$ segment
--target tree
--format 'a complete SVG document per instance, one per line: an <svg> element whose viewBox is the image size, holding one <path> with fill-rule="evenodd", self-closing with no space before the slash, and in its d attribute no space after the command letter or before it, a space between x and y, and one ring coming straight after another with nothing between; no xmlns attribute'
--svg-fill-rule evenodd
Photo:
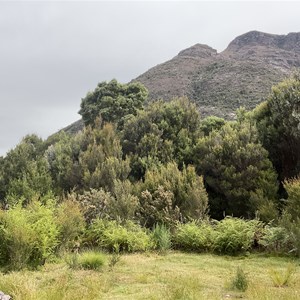
<svg viewBox="0 0 300 300"><path fill-rule="evenodd" d="M16 147L7 153L6 157L2 158L0 166L0 191L2 203L16 204L18 202L23 202L24 205L29 203L34 197L41 198L51 194L52 190L52 180L49 171L47 162L43 155L45 150L43 141L35 135L26 135L23 139Z"/></svg>
<svg viewBox="0 0 300 300"><path fill-rule="evenodd" d="M267 210L276 212L274 201L276 200L277 187L276 174L271 163L268 158L268 153L258 141L256 127L247 121L224 125L219 131L213 131L206 137L200 138L195 148L195 156L196 166L198 173L204 175L205 185L207 189L209 196L210 213L213 218L221 219L225 214L240 217L254 217L257 211L265 214Z"/></svg>
<svg viewBox="0 0 300 300"><path fill-rule="evenodd" d="M300 171L300 74L295 74L290 78L285 80L272 88L272 91L267 100L267 101L258 106L253 112L252 116L256 122L257 126L263 146L268 150L270 158L278 173L280 181L297 176Z"/></svg>
<svg viewBox="0 0 300 300"><path fill-rule="evenodd" d="M139 111L137 115L129 120L125 125L121 140L124 154L132 156L132 175L138 179L143 176L147 168L155 162L167 163L175 160L181 168L184 164L189 165L192 161L192 148L200 134L199 126L200 122L200 116L198 110L195 105L185 98L175 99L169 102L159 101L152 103L143 111Z"/></svg>
<svg viewBox="0 0 300 300"><path fill-rule="evenodd" d="M81 144L80 146L81 132L76 136L72 136L65 133L66 132L60 132L56 137L56 142L48 147L48 148L45 152L45 156L47 160L49 167L50 172L54 183L54 189L57 194L62 194L62 193L71 191L75 187L80 186L82 181L82 172L80 167L78 158L80 151Z"/></svg>
<svg viewBox="0 0 300 300"><path fill-rule="evenodd" d="M109 122L116 123L119 129L123 127L125 120L131 115L136 115L138 110L142 108L143 102L148 98L148 91L142 84L138 83L120 84L116 80L112 80L109 82L103 82L99 83L93 92L89 92L86 97L82 99L80 113L82 117L85 125L94 125L95 120L100 116L105 123Z"/></svg>
<svg viewBox="0 0 300 300"><path fill-rule="evenodd" d="M119 139L112 124L106 124L102 129L89 127L85 128L82 139L83 143L79 157L79 161L80 167L83 173L81 188L86 190L91 188L95 189L104 188L106 191L113 192L115 179L123 181L128 177L130 171L129 160L128 158L123 159L123 154Z"/></svg>

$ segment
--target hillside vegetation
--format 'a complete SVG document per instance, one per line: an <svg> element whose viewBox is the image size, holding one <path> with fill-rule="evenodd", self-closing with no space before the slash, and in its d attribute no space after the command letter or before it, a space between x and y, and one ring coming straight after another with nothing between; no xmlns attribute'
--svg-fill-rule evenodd
<svg viewBox="0 0 300 300"><path fill-rule="evenodd" d="M198 283L190 277L185 278L187 289L179 290L170 281L171 276L157 277L158 270L168 270L184 276L189 272L179 273L180 264L169 268L168 260L178 257L188 261L190 257L179 254L168 256L171 249L188 252L217 254L234 256L255 253L283 255L297 258L300 254L300 132L300 76L296 73L273 87L266 101L250 111L239 108L235 122L212 116L202 119L198 107L186 97L175 98L169 101L148 101L148 90L140 83L122 84L116 81L102 82L82 100L80 112L83 119L83 130L72 134L62 131L44 140L34 135L28 135L0 161L0 270L4 273L25 270L36 270L52 262L49 268L57 268L57 272L40 271L46 279L41 285L32 272L34 287L22 290L24 279L22 273L2 274L0 288L18 299L44 299L45 295L51 299L67 299L73 296L73 286L91 293L90 298L117 297L123 293L110 283L116 275L122 287L138 298L142 295L138 285L133 292L126 282L139 282L129 264L123 268L119 263L127 253L145 253L154 252L170 258L161 258L162 266L155 258L152 262L159 265L152 273L136 271L142 280L150 281L149 289L160 286L156 292L149 291L149 298L161 297L165 293L171 299L196 299L211 292L212 279L198 291ZM264 277L261 283L248 281L244 267L238 269L229 286L250 297L268 286ZM286 287L297 268L291 264L283 277L273 272L274 285ZM216 293L212 293L210 299L221 296L223 280L218 280ZM295 292L288 290L281 298L296 299ZM277 293L271 288L261 294L268 297ZM191 270L202 280L197 267L191 264ZM97 282L104 286L101 292L94 290ZM92 273L107 270L102 277ZM60 287L61 282L71 287L65 290ZM216 272L212 270L211 276L215 276L221 267L216 266ZM148 265L144 255L139 263ZM84 280L89 273L92 281ZM110 273L117 267L120 273Z"/></svg>

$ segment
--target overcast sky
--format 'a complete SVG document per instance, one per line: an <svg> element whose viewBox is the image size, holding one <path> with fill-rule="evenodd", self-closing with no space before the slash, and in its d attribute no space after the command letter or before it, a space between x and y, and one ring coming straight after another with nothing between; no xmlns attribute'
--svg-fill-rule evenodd
<svg viewBox="0 0 300 300"><path fill-rule="evenodd" d="M0 10L0 155L15 146L26 134L34 133L44 138L79 119L78 112L81 100L89 90L93 90L99 82L115 78L124 83L129 81L150 68L175 56L180 51L197 43L207 44L220 52L226 48L229 42L237 36L251 30L257 30L277 34L283 34L300 31L300 2L242 1L229 2L225 1L217 2L184 1L120 2L107 1L89 2L57 2L0 1Z"/></svg>

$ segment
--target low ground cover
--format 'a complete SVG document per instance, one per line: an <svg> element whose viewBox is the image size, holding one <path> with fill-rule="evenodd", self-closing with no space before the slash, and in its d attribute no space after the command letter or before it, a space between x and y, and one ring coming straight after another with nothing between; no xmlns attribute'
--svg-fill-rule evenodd
<svg viewBox="0 0 300 300"><path fill-rule="evenodd" d="M106 254L105 265L99 270L88 270L80 268L72 268L63 260L47 264L36 271L30 271L26 270L4 274L0 274L0 289L11 296L16 300L101 299L213 299L232 299L236 298L251 299L284 299L288 300L299 299L300 295L300 274L299 259L284 257L270 257L253 254L246 256L221 256L210 254L190 254L179 252L171 251L164 255L160 255L156 253L130 254L123 254L115 265L111 265L112 254ZM245 292L232 289L231 283L237 272L237 268L243 269L248 284ZM284 277L292 266L293 272L285 285L278 287L274 282L273 274Z"/></svg>

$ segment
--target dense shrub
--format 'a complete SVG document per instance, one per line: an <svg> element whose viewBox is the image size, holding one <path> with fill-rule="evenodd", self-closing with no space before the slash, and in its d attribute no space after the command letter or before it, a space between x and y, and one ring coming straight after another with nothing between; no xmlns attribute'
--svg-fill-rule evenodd
<svg viewBox="0 0 300 300"><path fill-rule="evenodd" d="M151 193L150 191L146 190L141 193L140 198L140 209L141 221L144 226L149 227L154 226L155 223L164 223L169 225L167 226L174 226L180 219L181 214L180 209L177 205L174 205L174 195L171 191L167 190L162 186L158 186L156 190Z"/></svg>
<svg viewBox="0 0 300 300"><path fill-rule="evenodd" d="M0 211L0 257L1 265L9 269L18 270L27 266L36 267L43 264L45 261L53 252L58 243L58 236L59 232L56 222L55 224L54 209L51 205L45 206L34 200L26 209L21 207L20 205L7 211Z"/></svg>
<svg viewBox="0 0 300 300"><path fill-rule="evenodd" d="M103 218L108 216L108 204L112 199L112 195L108 192L104 191L102 188L98 190L94 189L90 189L89 191L85 191L82 195L71 194L71 197L76 198L78 198L78 200L81 206L81 208L84 214L85 219L88 224L92 223L93 220L97 218Z"/></svg>
<svg viewBox="0 0 300 300"><path fill-rule="evenodd" d="M123 181L119 180L115 180L113 190L113 196L109 201L108 206L109 218L117 220L121 220L124 222L127 220L132 220L134 219L139 206L139 202L138 197L133 195L133 186L129 180L125 180Z"/></svg>
<svg viewBox="0 0 300 300"><path fill-rule="evenodd" d="M286 253L290 251L291 249L291 244L290 235L286 228L285 228L281 226L275 226L267 225L262 229L262 234L259 240L258 239L258 244L261 246L264 251L267 251L273 253Z"/></svg>
<svg viewBox="0 0 300 300"><path fill-rule="evenodd" d="M59 250L70 250L78 247L80 243L80 239L83 232L85 228L85 222L83 214L80 209L79 203L73 200L70 197L65 200L57 207L56 212L56 222L58 226L59 232Z"/></svg>
<svg viewBox="0 0 300 300"><path fill-rule="evenodd" d="M257 231L262 225L259 221L255 220L245 220L237 218L227 217L216 224L215 229L215 234L213 247L216 252L224 254L237 254L249 250L252 246L254 242L255 235Z"/></svg>
<svg viewBox="0 0 300 300"><path fill-rule="evenodd" d="M169 164L157 166L146 172L144 181L140 186L141 219L144 225L151 228L155 223L163 223L172 226L179 221L186 221L190 219L202 219L207 216L208 204L208 197L204 185L202 177L197 175L193 166L183 167L182 171L180 170L175 162L167 163Z"/></svg>
<svg viewBox="0 0 300 300"><path fill-rule="evenodd" d="M151 242L150 235L147 234L145 230L140 227L139 225L135 224L131 221L127 221L123 226L116 221L112 221L100 219L98 219L93 222L89 228L86 233L86 242L93 246L97 246L106 250L112 251L116 249L120 251L132 252L139 251L144 251L150 249L152 244Z"/></svg>
<svg viewBox="0 0 300 300"><path fill-rule="evenodd" d="M197 251L195 252L210 250L212 246L214 237L213 227L207 222L204 221L200 223L192 222L184 224L178 223L176 227L175 232L173 236L173 243L175 248L180 249L187 251Z"/></svg>
<svg viewBox="0 0 300 300"><path fill-rule="evenodd" d="M288 249L288 253L292 253L300 257L300 196L300 177L291 179L284 181L284 187L288 195L286 202L286 206L284 210L280 219L279 223L286 231L286 235L287 243L286 252Z"/></svg>
<svg viewBox="0 0 300 300"><path fill-rule="evenodd" d="M300 255L300 219L299 217L293 218L291 214L284 212L280 220L280 226L281 226L286 229L287 235L288 246L287 249L289 250L288 253L293 254L299 257Z"/></svg>
<svg viewBox="0 0 300 300"><path fill-rule="evenodd" d="M291 215L292 219L295 220L300 217L300 177L296 178L295 178L284 181L284 187L286 190L288 195L288 199L286 201L286 205L285 212Z"/></svg>

